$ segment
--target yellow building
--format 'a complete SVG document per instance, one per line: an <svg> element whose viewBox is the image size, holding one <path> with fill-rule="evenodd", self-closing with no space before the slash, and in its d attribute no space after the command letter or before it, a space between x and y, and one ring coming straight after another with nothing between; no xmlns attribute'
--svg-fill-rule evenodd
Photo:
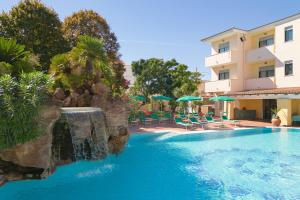
<svg viewBox="0 0 300 200"><path fill-rule="evenodd" d="M202 41L211 44L211 55L205 58L205 66L211 69L211 80L205 83L205 92L210 95L226 95L235 97L237 101L220 106L228 113L231 118L253 118L267 120L271 120L271 108L280 108L279 115L282 121L282 125L289 125L300 116L300 13L292 16L248 30L244 30L236 28L231 28L222 32L203 39Z"/></svg>

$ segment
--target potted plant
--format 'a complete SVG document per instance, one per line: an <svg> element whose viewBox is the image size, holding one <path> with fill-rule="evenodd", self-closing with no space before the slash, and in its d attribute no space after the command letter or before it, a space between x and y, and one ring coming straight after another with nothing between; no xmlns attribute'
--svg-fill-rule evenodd
<svg viewBox="0 0 300 200"><path fill-rule="evenodd" d="M280 126L281 122L281 120L279 116L278 115L278 111L279 113L280 109L274 108L275 109L271 109L272 117L272 121L271 121L273 126L278 126L276 127Z"/></svg>

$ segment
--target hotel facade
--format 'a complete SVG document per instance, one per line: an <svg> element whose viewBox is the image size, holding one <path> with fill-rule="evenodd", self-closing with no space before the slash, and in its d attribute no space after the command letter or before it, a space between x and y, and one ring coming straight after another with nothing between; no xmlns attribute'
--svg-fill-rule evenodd
<svg viewBox="0 0 300 200"><path fill-rule="evenodd" d="M227 113L230 118L243 119L253 119L270 120L272 116L271 109L275 108L279 109L279 115L282 122L281 125L291 125L300 118L300 13L286 18L248 30L244 30L237 28L231 28L222 32L203 39L202 41L211 44L211 55L205 58L205 67L209 68L211 72L211 80L205 83L205 93L210 96L221 95L225 95L235 97L236 102L224 102L220 109Z"/></svg>

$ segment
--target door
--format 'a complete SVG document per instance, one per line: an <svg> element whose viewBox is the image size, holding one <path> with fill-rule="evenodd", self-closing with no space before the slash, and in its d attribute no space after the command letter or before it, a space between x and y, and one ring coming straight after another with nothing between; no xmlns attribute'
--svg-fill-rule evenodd
<svg viewBox="0 0 300 200"><path fill-rule="evenodd" d="M271 109L277 108L277 100L275 99L264 99L263 102L263 119L267 121L270 121L272 118L272 114Z"/></svg>

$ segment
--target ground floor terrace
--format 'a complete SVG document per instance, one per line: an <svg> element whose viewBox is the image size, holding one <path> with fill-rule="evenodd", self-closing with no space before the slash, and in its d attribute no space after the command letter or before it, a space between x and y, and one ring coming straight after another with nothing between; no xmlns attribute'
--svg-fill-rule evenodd
<svg viewBox="0 0 300 200"><path fill-rule="evenodd" d="M300 88L278 88L276 89L260 90L256 90L240 92L236 92L228 95L235 97L233 98L237 99L233 102L223 102L219 107L220 110L227 113L229 118L233 119L248 120L260 120L270 122L272 118L274 110L280 118L281 122L281 126L286 126L299 125L300 117Z"/></svg>
<svg viewBox="0 0 300 200"><path fill-rule="evenodd" d="M189 131L193 131L214 130L232 130L238 128L252 128L267 127L271 126L271 123L262 121L241 120L236 124L224 122L224 126L222 127L217 123L209 123L203 127L202 127L195 125L189 129L185 129L185 128L176 124L175 122L165 123L158 124L158 123L143 125L140 124L136 125L130 125L129 129L130 133L147 133L160 132L164 132L181 133Z"/></svg>

